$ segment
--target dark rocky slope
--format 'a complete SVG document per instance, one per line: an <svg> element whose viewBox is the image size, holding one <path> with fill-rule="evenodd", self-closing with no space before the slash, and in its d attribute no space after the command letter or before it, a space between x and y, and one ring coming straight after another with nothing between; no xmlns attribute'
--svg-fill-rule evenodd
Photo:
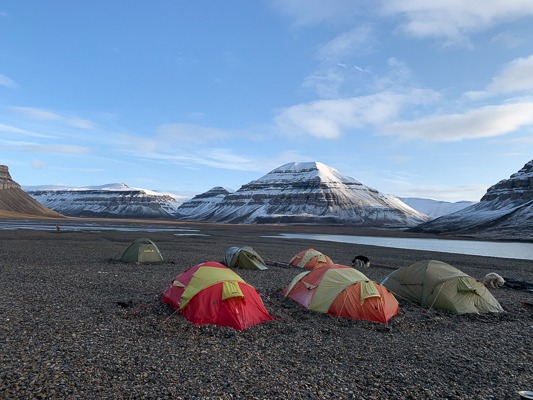
<svg viewBox="0 0 533 400"><path fill-rule="evenodd" d="M35 200L21 189L20 185L11 178L8 167L4 165L0 165L0 215L7 217L29 217L33 216L40 217L62 217L62 215L45 207Z"/></svg>
<svg viewBox="0 0 533 400"><path fill-rule="evenodd" d="M533 160L527 163L518 172L490 187L478 203L452 214L446 215L417 227L413 230L420 232L465 234L478 237L495 238L504 238L533 239Z"/></svg>

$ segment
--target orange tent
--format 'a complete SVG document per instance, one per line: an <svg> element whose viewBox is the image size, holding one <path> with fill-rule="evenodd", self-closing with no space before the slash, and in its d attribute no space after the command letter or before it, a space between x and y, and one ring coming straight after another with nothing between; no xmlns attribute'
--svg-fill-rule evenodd
<svg viewBox="0 0 533 400"><path fill-rule="evenodd" d="M263 322L273 319L265 308L259 293L232 270L225 266L216 262L206 262L192 267L176 277L162 295L162 300L181 312L185 318L196 325L202 325L209 324L232 327L238 330L242 330Z"/></svg>
<svg viewBox="0 0 533 400"><path fill-rule="evenodd" d="M394 296L383 286L370 280L362 273L348 266L336 264L320 267L311 271L303 272L295 277L292 281L283 291L284 296L294 300L308 309L337 316L383 323L387 324L389 320L399 312L399 305Z"/></svg>
<svg viewBox="0 0 533 400"><path fill-rule="evenodd" d="M292 258L289 263L289 267L298 267L311 270L327 265L334 264L332 260L327 256L316 250L310 247L309 249L301 251Z"/></svg>

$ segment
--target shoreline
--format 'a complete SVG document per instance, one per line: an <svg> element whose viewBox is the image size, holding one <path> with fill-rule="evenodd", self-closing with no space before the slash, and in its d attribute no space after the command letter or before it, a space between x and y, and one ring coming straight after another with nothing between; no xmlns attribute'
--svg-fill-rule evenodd
<svg viewBox="0 0 533 400"><path fill-rule="evenodd" d="M467 234L462 235L457 234L411 232L408 228L395 228L369 227L350 225L291 224L235 224L200 222L165 219L101 218L77 217L67 217L59 218L35 216L26 216L14 217L8 214L3 215L0 209L0 222L18 222L27 221L35 224L44 223L55 223L66 226L78 223L92 224L96 222L111 226L119 224L144 226L153 225L175 226L197 228L206 227L210 228L217 227L221 230L226 230L234 228L241 229L248 229L252 231L269 229L281 233L287 233L292 232L316 234L322 233L361 236L412 238L456 240L491 242L502 242L533 243L533 238L518 238L478 237Z"/></svg>

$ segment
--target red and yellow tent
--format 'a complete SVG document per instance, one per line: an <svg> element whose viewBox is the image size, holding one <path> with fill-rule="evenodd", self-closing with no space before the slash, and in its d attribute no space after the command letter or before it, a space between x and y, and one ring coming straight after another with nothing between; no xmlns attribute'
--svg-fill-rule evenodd
<svg viewBox="0 0 533 400"><path fill-rule="evenodd" d="M298 267L310 270L321 267L326 265L330 265L334 264L332 260L327 256L320 252L310 247L309 249L301 251L292 258L289 263L289 267Z"/></svg>
<svg viewBox="0 0 533 400"><path fill-rule="evenodd" d="M311 310L338 316L387 324L390 319L399 313L399 304L391 292L381 285L372 281L363 274L355 269L343 265L335 264L320 267L311 271L303 272L295 277L292 281L283 291L283 295L292 299Z"/></svg>
<svg viewBox="0 0 533 400"><path fill-rule="evenodd" d="M232 327L238 330L242 330L263 322L273 319L265 308L259 293L232 270L223 265L216 262L206 262L192 267L176 277L162 295L162 300L181 312L185 318L196 325L202 325L209 324Z"/></svg>

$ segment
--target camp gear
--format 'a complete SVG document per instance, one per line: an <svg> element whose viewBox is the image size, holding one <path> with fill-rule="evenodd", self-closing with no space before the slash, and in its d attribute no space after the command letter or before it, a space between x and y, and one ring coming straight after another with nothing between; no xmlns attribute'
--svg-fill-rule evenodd
<svg viewBox="0 0 533 400"><path fill-rule="evenodd" d="M231 327L238 330L243 330L260 323L273 319L265 308L259 293L232 270L218 262L206 262L192 267L176 277L162 295L162 300L181 312L185 318L196 325L210 324Z"/></svg>
<svg viewBox="0 0 533 400"><path fill-rule="evenodd" d="M238 268L243 269L255 269L264 270L268 269L265 262L253 248L248 246L242 247L231 247L226 250L224 260L224 264L230 267Z"/></svg>
<svg viewBox="0 0 533 400"><path fill-rule="evenodd" d="M327 256L316 250L310 247L309 249L301 251L292 258L289 263L289 267L298 267L311 270L327 265L331 265L335 263Z"/></svg>
<svg viewBox="0 0 533 400"><path fill-rule="evenodd" d="M398 297L411 301L430 308L441 309L461 314L468 313L502 312L502 307L483 284L460 270L446 263L435 260L423 260L406 267L395 270L382 280L381 284L385 286Z"/></svg>
<svg viewBox="0 0 533 400"><path fill-rule="evenodd" d="M399 312L399 305L393 295L385 288L377 283L372 281L359 271L344 265L334 264L317 268L313 270L299 273L283 291L283 295L296 301L308 309L337 316L383 323L387 324L389 320Z"/></svg>
<svg viewBox="0 0 533 400"><path fill-rule="evenodd" d="M162 262L163 258L157 246L149 239L145 238L141 238L136 240L126 249L121 258L121 262L134 263L145 263Z"/></svg>

